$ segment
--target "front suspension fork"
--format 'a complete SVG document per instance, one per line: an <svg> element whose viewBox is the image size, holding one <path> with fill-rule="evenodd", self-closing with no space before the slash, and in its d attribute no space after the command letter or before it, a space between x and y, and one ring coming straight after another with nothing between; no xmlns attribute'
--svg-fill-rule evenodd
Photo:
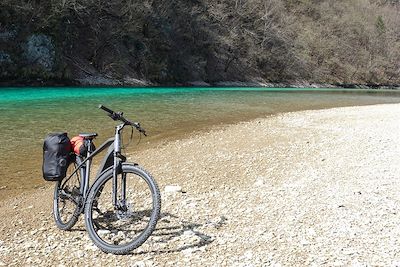
<svg viewBox="0 0 400 267"><path fill-rule="evenodd" d="M114 158L113 176L112 185L113 190L112 191L112 197L114 208L117 210L122 210L126 209L126 173L122 173L122 163L126 161L126 157L125 157L119 153L115 153ZM120 201L118 201L118 175L121 174L121 188Z"/></svg>

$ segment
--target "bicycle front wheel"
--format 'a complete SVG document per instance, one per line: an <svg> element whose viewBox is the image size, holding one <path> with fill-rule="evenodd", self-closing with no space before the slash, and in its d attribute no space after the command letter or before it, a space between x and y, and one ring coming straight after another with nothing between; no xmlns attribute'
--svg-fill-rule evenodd
<svg viewBox="0 0 400 267"><path fill-rule="evenodd" d="M80 213L81 203L81 195L80 191L81 179L79 172L80 171L76 172L71 176L77 165L75 162L70 164L67 170L67 178L56 182L54 193L53 204L53 214L55 222L58 228L62 230L70 230L76 223L78 219Z"/></svg>
<svg viewBox="0 0 400 267"><path fill-rule="evenodd" d="M116 208L113 203L113 170L107 171L98 178L91 189L85 207L85 221L87 230L92 241L104 252L116 254L125 254L138 247L144 243L154 230L160 214L161 204L161 199L158 187L151 175L141 168L135 165L127 164L122 164L122 173L117 176L117 197L118 203Z"/></svg>

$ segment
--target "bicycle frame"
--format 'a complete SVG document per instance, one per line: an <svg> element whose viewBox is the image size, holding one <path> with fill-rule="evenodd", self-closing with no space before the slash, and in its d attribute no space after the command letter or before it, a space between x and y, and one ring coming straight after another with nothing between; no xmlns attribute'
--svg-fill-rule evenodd
<svg viewBox="0 0 400 267"><path fill-rule="evenodd" d="M92 139L87 139L89 143L87 155L84 159L80 156L76 156L76 162L78 166L75 169L65 181L68 181L79 169L79 173L82 178L80 182L80 194L82 198L80 212L83 211L89 191L89 184L92 159L101 152L107 148L108 150L101 163L95 179L96 181L102 173L111 168L113 168L113 179L112 184L113 190L112 199L115 209L124 209L125 205L126 187L126 177L122 177L121 184L121 203L118 203L117 194L118 189L117 184L117 176L121 173L122 163L126 161L126 157L121 154L121 131L126 125L125 123L115 126L115 137L107 139L102 145L94 151L91 150Z"/></svg>
<svg viewBox="0 0 400 267"><path fill-rule="evenodd" d="M123 116L123 112L116 112L100 104L99 108L107 112L109 117L114 121L119 121L115 128L115 134L95 150L92 142L98 134L94 133L80 134L79 141L83 141L84 147L79 147L80 152L86 151L81 155L71 156L69 161L74 163L68 166L68 172L72 171L66 179L58 180L54 188L53 207L53 216L57 227L61 230L70 230L78 221L80 214L84 214L85 225L90 238L103 252L117 254L126 254L143 244L150 236L155 229L156 224L160 217L161 207L161 198L158 186L151 174L137 164L132 162L126 163L126 158L122 153L122 131L126 125L132 127L132 132L129 144L132 140L134 128L142 135L146 136L146 130L137 122L130 121ZM90 178L93 158L101 153L103 157L95 178ZM79 149L74 146L74 150Z"/></svg>

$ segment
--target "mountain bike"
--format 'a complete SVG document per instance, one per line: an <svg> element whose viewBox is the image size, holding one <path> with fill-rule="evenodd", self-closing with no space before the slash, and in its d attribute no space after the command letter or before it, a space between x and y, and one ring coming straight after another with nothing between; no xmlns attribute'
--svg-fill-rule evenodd
<svg viewBox="0 0 400 267"><path fill-rule="evenodd" d="M93 141L98 133L91 133L79 134L86 142L88 148L86 156L74 155L75 160L69 165L66 178L56 183L54 192L53 207L54 218L58 228L62 230L70 230L76 223L80 214L84 214L86 229L92 241L104 252L116 254L125 254L138 247L146 241L153 231L160 216L161 200L159 189L153 177L136 163L126 163L126 157L121 153L122 147L122 135L124 127L131 127L131 140L134 128L146 137L146 132L138 122L132 122L123 117L123 113L114 111L100 104L99 108L103 109L115 121L122 122L115 127L115 136L107 140L96 149L93 148ZM93 183L89 189L92 159L107 148L109 148L101 163Z"/></svg>

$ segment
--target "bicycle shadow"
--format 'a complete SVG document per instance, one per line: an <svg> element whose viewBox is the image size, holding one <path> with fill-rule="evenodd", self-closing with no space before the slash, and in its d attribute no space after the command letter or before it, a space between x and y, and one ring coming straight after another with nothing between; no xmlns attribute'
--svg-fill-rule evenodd
<svg viewBox="0 0 400 267"><path fill-rule="evenodd" d="M179 252L192 249L194 250L198 250L210 244L214 241L213 237L196 229L204 225L197 223L187 222L179 220L179 217L169 213L162 213L155 229L148 240L145 242L155 249L146 249L143 251L134 250L127 255L141 255L154 253L158 254ZM69 231L74 232L86 232L86 229L84 225L79 224ZM162 246L168 246L168 248L162 248Z"/></svg>
<svg viewBox="0 0 400 267"><path fill-rule="evenodd" d="M168 245L168 248L157 248L138 252L134 251L128 254L135 255L140 255L152 253L156 253L158 254L179 252L190 249L198 250L210 244L215 240L210 236L196 229L204 225L196 223L175 221L174 219L179 219L179 217L169 213L162 213L159 220L158 225L150 237L150 242L152 246L157 247L161 245ZM172 223L179 223L177 225L168 226ZM165 220L165 218L172 218L172 220Z"/></svg>

